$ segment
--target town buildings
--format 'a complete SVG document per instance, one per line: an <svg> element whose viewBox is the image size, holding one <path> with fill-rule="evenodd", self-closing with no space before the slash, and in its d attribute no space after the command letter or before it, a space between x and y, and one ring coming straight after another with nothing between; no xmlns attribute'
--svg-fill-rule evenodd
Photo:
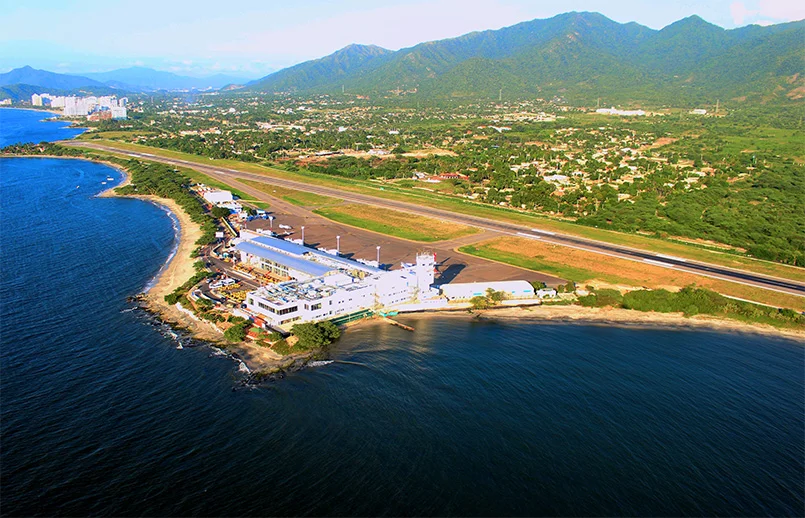
<svg viewBox="0 0 805 518"><path fill-rule="evenodd" d="M87 116L89 120L122 119L127 119L127 110L126 106L128 99L124 97L119 99L115 96L89 96L85 97L69 96L55 96L48 93L31 95L31 102L33 106L49 106L55 108L63 108L63 116Z"/></svg>

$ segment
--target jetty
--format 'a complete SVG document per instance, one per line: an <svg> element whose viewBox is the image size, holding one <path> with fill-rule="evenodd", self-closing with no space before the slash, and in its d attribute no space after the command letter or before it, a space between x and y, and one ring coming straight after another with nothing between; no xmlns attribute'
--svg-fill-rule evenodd
<svg viewBox="0 0 805 518"><path fill-rule="evenodd" d="M405 330L412 332L416 330L412 327L406 325L387 317L381 317L381 319L390 324L401 328Z"/></svg>

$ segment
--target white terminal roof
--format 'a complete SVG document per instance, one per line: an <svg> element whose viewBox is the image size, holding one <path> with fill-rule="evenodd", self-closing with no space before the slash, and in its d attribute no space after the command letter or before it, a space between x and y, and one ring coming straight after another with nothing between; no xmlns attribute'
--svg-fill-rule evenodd
<svg viewBox="0 0 805 518"><path fill-rule="evenodd" d="M268 259L285 264L300 271L306 271L286 262L289 256L293 256L301 259L307 262L319 265L324 264L332 267L329 269L337 269L358 270L372 274L384 272L383 270L348 259L338 257L327 254L318 250L277 238L266 236L248 237L248 242L258 245L264 250L269 249L273 249L283 253L281 257L273 256ZM309 254L310 259L302 257ZM243 250L249 253L254 253L247 250ZM242 242L237 247L246 243Z"/></svg>

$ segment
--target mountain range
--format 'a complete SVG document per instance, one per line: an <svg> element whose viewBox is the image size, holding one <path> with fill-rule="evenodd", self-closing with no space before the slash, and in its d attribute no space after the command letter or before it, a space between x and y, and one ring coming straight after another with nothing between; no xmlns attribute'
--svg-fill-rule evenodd
<svg viewBox="0 0 805 518"><path fill-rule="evenodd" d="M88 73L80 75L63 74L40 70L25 66L0 75L0 85L5 93L15 99L19 97L30 97L29 90L40 91L45 88L55 94L81 90L98 94L140 92L148 92L160 90L195 90L218 89L230 84L245 84L248 79L220 74L203 78L189 77L142 67L134 67L99 73Z"/></svg>
<svg viewBox="0 0 805 518"><path fill-rule="evenodd" d="M200 78L178 75L170 72L154 70L150 68L140 67L131 67L100 73L87 73L82 76L105 83L107 85L134 91L179 90L191 90L219 89L230 84L245 84L249 79L222 74Z"/></svg>
<svg viewBox="0 0 805 518"><path fill-rule="evenodd" d="M468 33L460 37L423 43L396 51L370 46L352 44L330 55L284 69L246 85L249 90L264 92L337 93L383 94L415 91L420 98L475 98L562 97L569 101L614 103L635 102L696 104L717 99L746 98L763 101L801 99L805 93L805 20L763 27L754 25L727 31L694 15L678 21L658 31L635 23L620 24L598 13L572 12L545 19L532 20L497 30Z"/></svg>

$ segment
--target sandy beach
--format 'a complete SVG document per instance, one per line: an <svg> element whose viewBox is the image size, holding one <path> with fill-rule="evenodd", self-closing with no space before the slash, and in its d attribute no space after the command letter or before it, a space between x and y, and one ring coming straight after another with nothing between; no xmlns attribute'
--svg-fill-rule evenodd
<svg viewBox="0 0 805 518"><path fill-rule="evenodd" d="M223 344L223 332L213 324L197 318L173 305L167 303L164 297L183 284L195 274L194 263L200 259L191 257L192 252L197 248L196 242L202 235L201 227L192 221L188 214L174 200L148 195L129 195L121 196L115 193L116 188L130 184L130 175L118 167L126 176L122 183L99 194L98 197L118 197L135 198L161 205L173 213L179 222L178 243L175 254L163 268L152 286L142 297L147 309L159 315L163 319L190 331L195 338L215 344ZM240 357L253 372L280 366L282 357L269 349L247 342L227 348Z"/></svg>
<svg viewBox="0 0 805 518"><path fill-rule="evenodd" d="M0 108L1 109L9 109L30 111L39 112L43 113L56 115L60 117L64 116L62 110L48 109L40 109L28 107L10 106L4 106ZM63 121L70 122L69 120L65 119L60 119Z"/></svg>
<svg viewBox="0 0 805 518"><path fill-rule="evenodd" d="M697 315L693 317L686 317L681 313L643 312L618 308L590 308L572 305L564 306L537 305L525 307L505 307L469 312L465 310L401 314L400 318L454 318L477 319L506 319L522 321L535 321L574 322L642 327L685 328L704 328L726 332L736 332L780 336L805 342L805 330L783 329L763 324L749 324L735 320L703 315Z"/></svg>
<svg viewBox="0 0 805 518"><path fill-rule="evenodd" d="M151 202L166 208L176 217L179 223L178 238L178 243L175 254L163 268L151 288L144 294L143 298L149 309L158 313L166 320L176 323L192 331L197 338L214 341L220 341L222 334L212 325L202 321L194 319L174 306L166 303L164 297L183 284L196 273L193 264L199 259L191 257L192 252L197 248L196 241L201 237L202 233L200 226L192 221L187 213L174 200L147 195L133 195L119 196L113 190L131 183L127 173L124 182L99 194L98 197L118 197L135 198Z"/></svg>

